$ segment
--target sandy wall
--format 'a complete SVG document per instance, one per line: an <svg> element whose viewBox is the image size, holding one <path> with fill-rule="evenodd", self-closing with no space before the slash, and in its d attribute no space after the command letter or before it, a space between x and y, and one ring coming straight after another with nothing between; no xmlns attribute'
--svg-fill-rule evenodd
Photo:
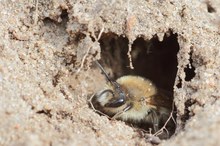
<svg viewBox="0 0 220 146"><path fill-rule="evenodd" d="M174 99L177 110L177 125L176 134L166 141L162 141L161 145L217 145L219 141L220 117L219 100L220 94L219 90L220 84L220 53L219 49L220 43L219 31L220 21L220 4L217 0L207 1L162 1L158 0L124 1L106 0L94 1L44 0L29 1L25 2L21 0L1 0L0 5L0 93L0 145L119 145L151 145L139 130L133 128L121 121L111 120L94 112L88 105L87 98L102 88L105 80L98 69L92 65L92 61L102 58L99 39L103 39L108 43L109 34L115 37L124 36L128 41L123 41L127 47L128 51L132 51L132 44L139 37L149 40L155 37L162 42L165 36L169 36L170 33L175 34L179 48L177 55L177 73L173 78ZM129 60L129 55L119 59L123 60ZM111 68L106 69L111 72Z"/></svg>

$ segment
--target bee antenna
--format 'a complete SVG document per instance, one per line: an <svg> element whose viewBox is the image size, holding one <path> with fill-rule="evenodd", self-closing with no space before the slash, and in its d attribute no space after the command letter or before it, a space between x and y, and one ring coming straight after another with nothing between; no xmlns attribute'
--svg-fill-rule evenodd
<svg viewBox="0 0 220 146"><path fill-rule="evenodd" d="M121 90L120 86L116 81L112 81L102 66L96 59L95 62L99 68L100 68L102 72L110 83L115 87L120 94L123 94L121 95L125 97L125 95L123 91Z"/></svg>
<svg viewBox="0 0 220 146"><path fill-rule="evenodd" d="M95 61L96 65L100 68L102 72L105 76L108 81L112 84L113 84L113 82L108 75L100 63L96 60Z"/></svg>

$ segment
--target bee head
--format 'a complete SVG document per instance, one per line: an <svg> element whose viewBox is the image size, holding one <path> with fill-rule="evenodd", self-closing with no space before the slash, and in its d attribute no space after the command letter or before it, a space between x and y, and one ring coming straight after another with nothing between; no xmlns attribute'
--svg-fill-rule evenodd
<svg viewBox="0 0 220 146"><path fill-rule="evenodd" d="M122 91L120 87L117 83L116 81L115 84L117 84L115 88L111 89L106 89L100 92L96 95L97 100L100 104L102 106L108 108L117 108L125 104L127 96L126 98L126 96L125 92Z"/></svg>
<svg viewBox="0 0 220 146"><path fill-rule="evenodd" d="M97 60L96 63L98 65L102 72L105 76L109 84L108 88L103 90L96 94L96 96L93 101L95 108L101 111L110 113L114 114L120 111L124 111L129 109L130 107L131 106L127 104L128 98L125 91L123 90L118 82L111 80L101 65L100 65Z"/></svg>
<svg viewBox="0 0 220 146"><path fill-rule="evenodd" d="M125 112L131 108L132 107L129 101L129 97L127 97L125 92L120 89L122 88L116 89L118 88L110 88L113 86L109 86L109 88L103 90L97 93L95 97L93 99L92 104L94 105L95 109L110 116L113 116L118 113Z"/></svg>

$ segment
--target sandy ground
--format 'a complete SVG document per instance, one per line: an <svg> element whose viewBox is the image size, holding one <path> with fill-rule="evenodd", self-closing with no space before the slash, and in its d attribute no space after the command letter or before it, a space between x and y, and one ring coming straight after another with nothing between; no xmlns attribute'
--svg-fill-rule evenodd
<svg viewBox="0 0 220 146"><path fill-rule="evenodd" d="M157 43L162 42L171 35L176 38L161 46L166 48L161 58L165 59L175 57L174 63L161 64L151 59L143 61L142 65L147 64L146 68L153 68L157 65L168 68L164 76L157 71L148 73L140 68L131 72L135 73L151 75L155 73L158 77L152 76L152 80L174 92L174 99L177 110L177 125L176 132L169 140L162 140L161 145L209 145L217 146L220 141L218 137L220 133L220 104L219 100L220 94L220 53L219 49L220 43L219 31L220 23L220 4L218 0L202 1L167 1L153 0L127 1L123 0L117 1L111 0L89 1L50 0L46 1L40 0L25 2L21 0L1 0L0 5L0 106L0 145L31 145L35 146L50 145L152 145L138 130L121 121L111 120L94 112L88 105L87 99L93 94L103 88L105 80L99 69L92 65L93 61L101 58L101 62L109 65L106 70L116 77L130 72L126 69L124 62L131 67L140 63L137 57L133 64L129 64L129 55L132 55L132 45L136 39L140 37L146 42L156 37ZM111 59L109 53L112 49L109 45L113 37L117 50L121 50L125 45L127 49L124 56L115 56ZM176 51L168 51L175 39ZM120 64L116 68L114 58ZM123 54L123 51L116 52L116 54ZM137 42L137 48L142 47Z"/></svg>

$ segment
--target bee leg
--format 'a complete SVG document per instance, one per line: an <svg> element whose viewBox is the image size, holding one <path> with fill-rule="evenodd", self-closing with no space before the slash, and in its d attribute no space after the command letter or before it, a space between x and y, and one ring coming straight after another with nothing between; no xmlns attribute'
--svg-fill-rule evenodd
<svg viewBox="0 0 220 146"><path fill-rule="evenodd" d="M151 110L150 113L151 120L153 128L153 133L156 133L159 129L159 120L157 112L153 110Z"/></svg>
<svg viewBox="0 0 220 146"><path fill-rule="evenodd" d="M153 125L154 133L155 133L159 130L159 126L158 123L153 123Z"/></svg>
<svg viewBox="0 0 220 146"><path fill-rule="evenodd" d="M122 114L130 109L132 106L131 104L128 104L123 110L115 114L112 118L113 119L115 119Z"/></svg>
<svg viewBox="0 0 220 146"><path fill-rule="evenodd" d="M104 90L97 94L99 95L95 95L98 97L96 98L99 98L104 94L108 92L112 94L113 95L114 95L113 91L111 89L108 89Z"/></svg>
<svg viewBox="0 0 220 146"><path fill-rule="evenodd" d="M97 110L103 107L102 102L105 101L107 102L109 100L107 95L104 95L108 93L109 93L113 95L113 91L109 89L104 89L106 90L100 91L100 92L95 94L93 98L92 96L91 100L90 98L92 106Z"/></svg>

